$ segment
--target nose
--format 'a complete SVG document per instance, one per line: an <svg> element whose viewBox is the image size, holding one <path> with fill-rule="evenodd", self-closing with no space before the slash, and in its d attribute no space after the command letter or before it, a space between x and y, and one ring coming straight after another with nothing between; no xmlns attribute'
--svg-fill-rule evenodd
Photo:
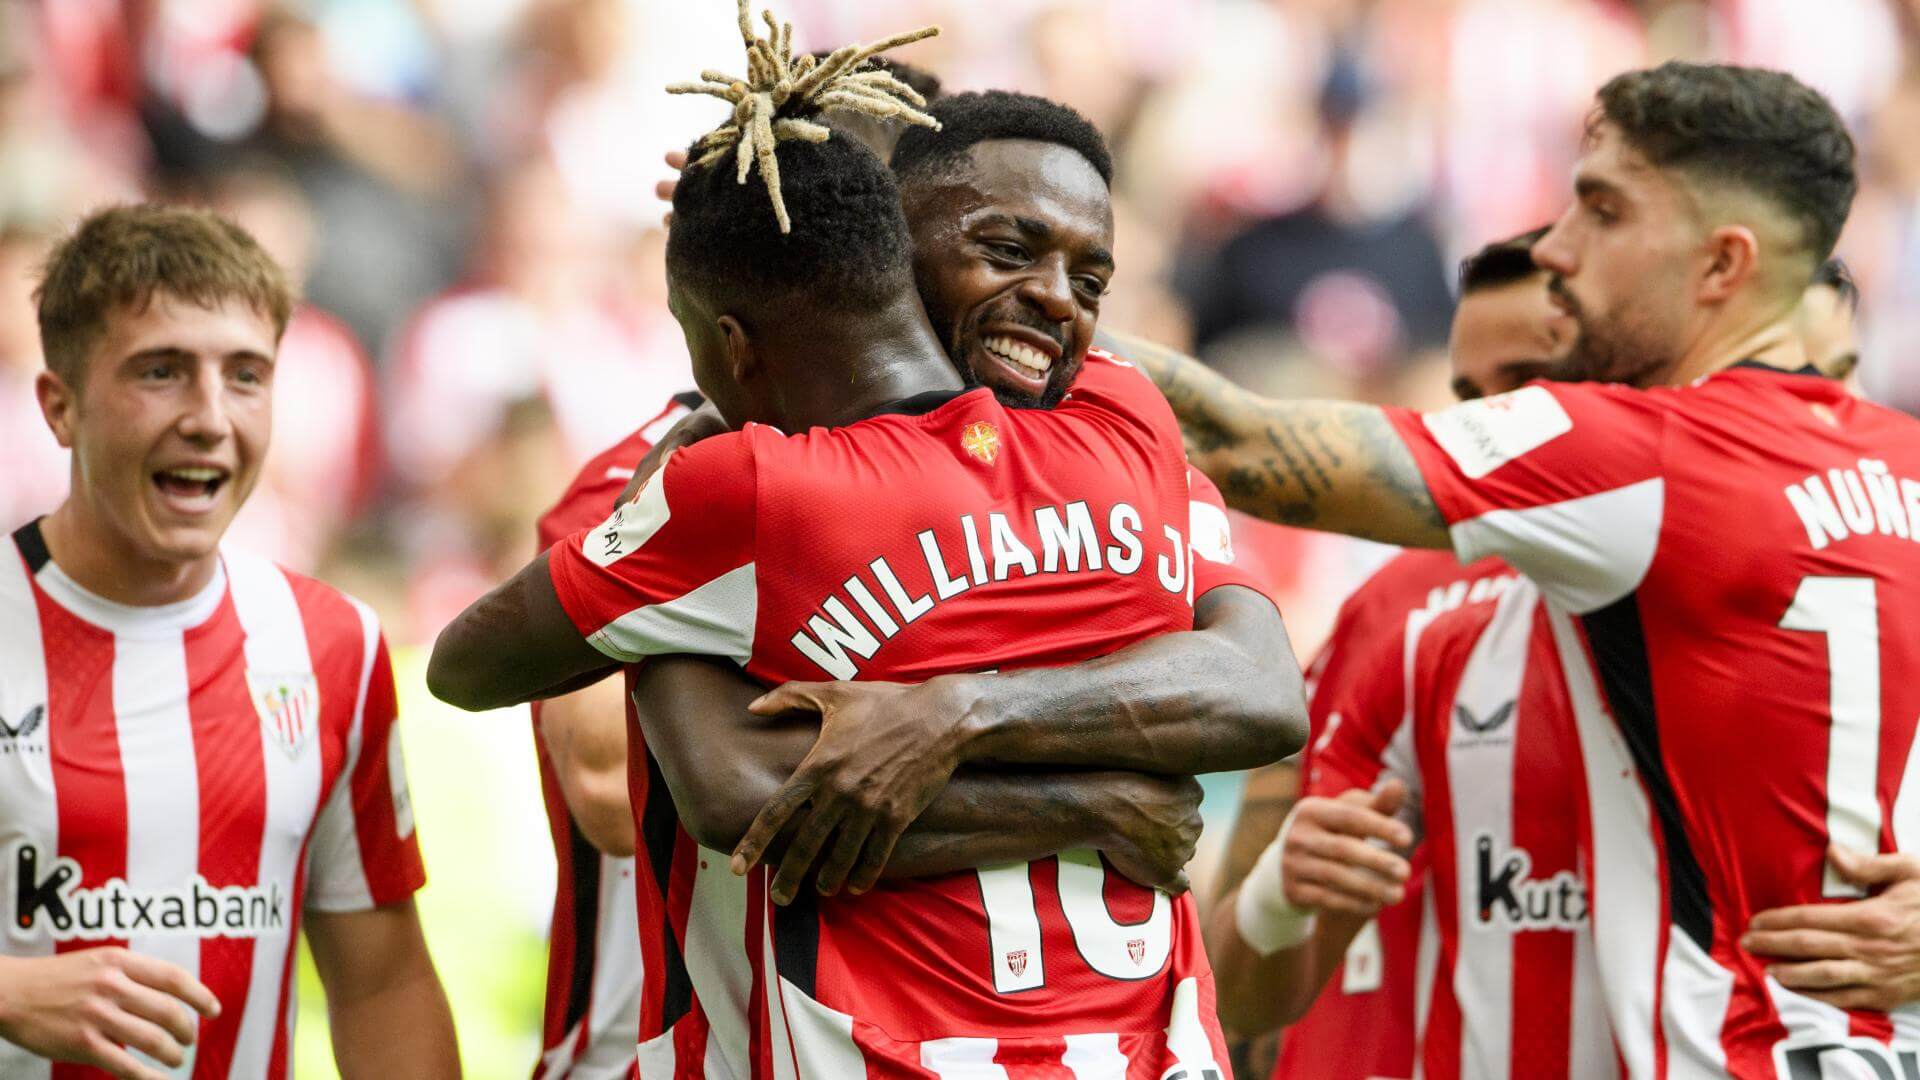
<svg viewBox="0 0 1920 1080"><path fill-rule="evenodd" d="M1570 236L1572 208L1568 209L1531 248L1531 255L1535 265L1562 277L1572 276L1578 266Z"/></svg>
<svg viewBox="0 0 1920 1080"><path fill-rule="evenodd" d="M198 366L188 388L176 428L181 436L202 447L217 445L231 434L231 421L225 396L225 380L217 362L209 362Z"/></svg>
<svg viewBox="0 0 1920 1080"><path fill-rule="evenodd" d="M1018 291L1020 296L1035 307L1050 321L1061 324L1070 323L1076 316L1076 306L1067 269L1062 260L1048 259L1033 265L1033 271L1022 282Z"/></svg>

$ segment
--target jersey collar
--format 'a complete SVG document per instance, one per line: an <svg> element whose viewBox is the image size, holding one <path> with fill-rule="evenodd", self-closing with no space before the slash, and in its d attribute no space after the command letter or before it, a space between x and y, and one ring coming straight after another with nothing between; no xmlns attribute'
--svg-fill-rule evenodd
<svg viewBox="0 0 1920 1080"><path fill-rule="evenodd" d="M217 611L227 586L224 557L216 562L213 578L196 595L170 604L155 606L128 605L105 599L77 584L50 556L40 529L40 518L14 532L15 541L38 586L61 607L86 622L119 635L137 638L155 638L180 633L202 624Z"/></svg>

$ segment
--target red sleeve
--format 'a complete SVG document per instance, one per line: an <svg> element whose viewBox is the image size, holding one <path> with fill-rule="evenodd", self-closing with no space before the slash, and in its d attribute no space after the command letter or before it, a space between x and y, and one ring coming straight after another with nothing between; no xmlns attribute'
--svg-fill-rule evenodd
<svg viewBox="0 0 1920 1080"><path fill-rule="evenodd" d="M1342 607L1326 644L1311 666L1308 700L1310 729L1309 748L1303 760L1304 795L1332 797L1352 788L1371 788L1387 766L1388 749L1405 724L1405 685L1403 657L1405 617L1389 619L1373 602L1382 582L1378 577L1357 591ZM1402 776L1414 790L1418 777Z"/></svg>
<svg viewBox="0 0 1920 1080"><path fill-rule="evenodd" d="M1194 594L1197 598L1220 586L1240 585L1266 595L1266 590L1251 571L1237 562L1229 520L1223 498L1214 483L1195 468L1188 466L1190 504L1189 537L1194 577Z"/></svg>
<svg viewBox="0 0 1920 1080"><path fill-rule="evenodd" d="M679 653L725 656L744 664L751 655L757 604L754 556L757 481L750 433L729 433L677 451L636 496L599 524L576 532L549 548L549 571L561 605L584 638L612 659L630 663L648 655Z"/></svg>
<svg viewBox="0 0 1920 1080"><path fill-rule="evenodd" d="M387 645L368 615L365 620L373 637L371 663L346 767L351 771L337 784L318 818L311 841L306 905L320 911L361 911L405 900L425 884L425 875L416 837L400 741L395 732L397 713L395 682Z"/></svg>
<svg viewBox="0 0 1920 1080"><path fill-rule="evenodd" d="M1657 545L1663 515L1662 440L1671 394L1600 385L1536 383L1511 393L1469 402L1430 415L1389 408L1387 415L1411 452L1449 529L1454 550L1464 564L1495 554L1533 578L1547 594L1578 614L1615 602L1639 585Z"/></svg>

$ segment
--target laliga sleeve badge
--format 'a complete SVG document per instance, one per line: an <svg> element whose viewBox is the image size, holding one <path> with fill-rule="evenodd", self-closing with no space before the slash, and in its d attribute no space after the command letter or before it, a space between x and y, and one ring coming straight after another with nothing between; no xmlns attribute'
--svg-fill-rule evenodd
<svg viewBox="0 0 1920 1080"><path fill-rule="evenodd" d="M1000 439L995 425L984 420L966 426L961 435L961 446L969 455L985 464L992 465L1000 451Z"/></svg>
<svg viewBox="0 0 1920 1080"><path fill-rule="evenodd" d="M291 759L298 759L312 739L319 722L320 697L316 677L311 673L263 674L248 670L247 677L252 701L262 721L263 734L269 742L277 746Z"/></svg>

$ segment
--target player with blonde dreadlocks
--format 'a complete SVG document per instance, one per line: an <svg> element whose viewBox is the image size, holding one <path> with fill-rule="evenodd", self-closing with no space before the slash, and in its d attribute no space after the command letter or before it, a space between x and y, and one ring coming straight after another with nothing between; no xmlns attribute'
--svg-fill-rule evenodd
<svg viewBox="0 0 1920 1080"><path fill-rule="evenodd" d="M702 82L671 84L669 94L709 94L734 104L733 118L695 143L692 168L715 165L732 152L737 160L736 183L744 184L757 163L783 234L791 232L791 222L783 197L776 147L783 141L826 142L831 129L809 116L831 109L937 129L940 125L922 110L928 102L920 93L888 71L862 66L882 52L938 35L938 27L925 27L864 46L848 45L821 58L792 54L792 25L778 23L770 10L761 12L769 34L762 39L753 31L748 0L738 0L738 24L747 51L748 77L742 80L710 69L702 72Z"/></svg>

